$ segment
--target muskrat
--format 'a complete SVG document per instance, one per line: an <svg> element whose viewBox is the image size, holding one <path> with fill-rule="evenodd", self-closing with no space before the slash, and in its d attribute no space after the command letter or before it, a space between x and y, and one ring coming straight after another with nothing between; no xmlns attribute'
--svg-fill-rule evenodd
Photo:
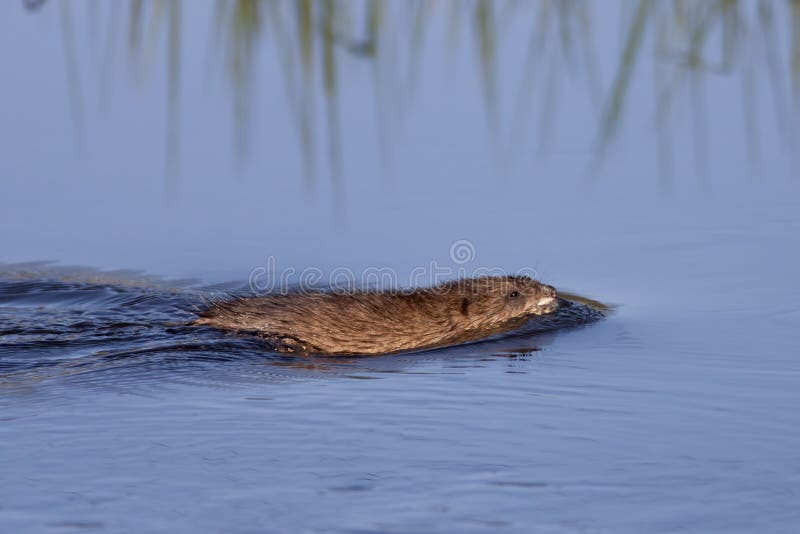
<svg viewBox="0 0 800 534"><path fill-rule="evenodd" d="M532 315L542 315L553 311L558 307L556 289L525 276L483 277L450 281L434 287L401 291L379 291L361 290L344 293L315 291L232 299L213 303L209 308L201 312L194 324L241 331L254 331L266 338L281 352L332 354L382 354L462 343L509 331L521 325Z"/></svg>

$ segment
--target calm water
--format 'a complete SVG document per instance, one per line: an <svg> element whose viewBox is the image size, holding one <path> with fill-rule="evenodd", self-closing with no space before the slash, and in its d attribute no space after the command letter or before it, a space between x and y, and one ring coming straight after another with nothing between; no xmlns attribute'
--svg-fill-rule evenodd
<svg viewBox="0 0 800 534"><path fill-rule="evenodd" d="M589 2L392 4L220 2L113 3L7 2L0 6L0 147L0 529L4 532L132 531L309 532L714 532L796 532L800 527L800 283L800 181L795 160L800 97L798 6L788 2ZM454 276L484 268L531 269L545 282L614 306L606 318L586 324L420 354L371 358L293 358L269 353L259 341L185 326L203 296L244 288L270 271L297 283L302 273L322 276L315 284L380 268L404 285L429 275Z"/></svg>

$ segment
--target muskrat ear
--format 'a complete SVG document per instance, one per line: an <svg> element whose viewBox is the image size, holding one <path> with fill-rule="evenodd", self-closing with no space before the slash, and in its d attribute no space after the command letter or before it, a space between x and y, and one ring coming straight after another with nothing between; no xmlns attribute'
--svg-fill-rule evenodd
<svg viewBox="0 0 800 534"><path fill-rule="evenodd" d="M469 306L470 302L468 298L467 299L466 297L462 299L460 307L460 311L462 315L467 316L468 316L469 312Z"/></svg>

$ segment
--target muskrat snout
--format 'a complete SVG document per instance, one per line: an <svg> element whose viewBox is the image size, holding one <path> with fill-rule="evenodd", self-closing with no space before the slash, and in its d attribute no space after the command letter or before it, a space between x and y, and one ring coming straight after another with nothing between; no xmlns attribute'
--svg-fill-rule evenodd
<svg viewBox="0 0 800 534"><path fill-rule="evenodd" d="M541 296L538 300L537 305L541 306L547 305L556 301L557 296L557 292L555 288L551 286L542 284L541 289Z"/></svg>
<svg viewBox="0 0 800 534"><path fill-rule="evenodd" d="M538 299L536 303L537 309L536 313L548 313L557 307L557 292L555 288L551 286L542 284L540 290Z"/></svg>
<svg viewBox="0 0 800 534"><path fill-rule="evenodd" d="M557 298L557 292L555 288L551 286L547 285L543 285L542 288L544 295L549 296L547 297Z"/></svg>

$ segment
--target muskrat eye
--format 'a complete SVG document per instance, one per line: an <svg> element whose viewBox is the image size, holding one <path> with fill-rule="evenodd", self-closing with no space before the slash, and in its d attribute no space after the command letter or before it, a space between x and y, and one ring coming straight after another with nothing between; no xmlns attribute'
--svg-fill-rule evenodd
<svg viewBox="0 0 800 534"><path fill-rule="evenodd" d="M510 292L508 296L511 298L515 298L519 296L519 292L515 290L515 291Z"/></svg>

